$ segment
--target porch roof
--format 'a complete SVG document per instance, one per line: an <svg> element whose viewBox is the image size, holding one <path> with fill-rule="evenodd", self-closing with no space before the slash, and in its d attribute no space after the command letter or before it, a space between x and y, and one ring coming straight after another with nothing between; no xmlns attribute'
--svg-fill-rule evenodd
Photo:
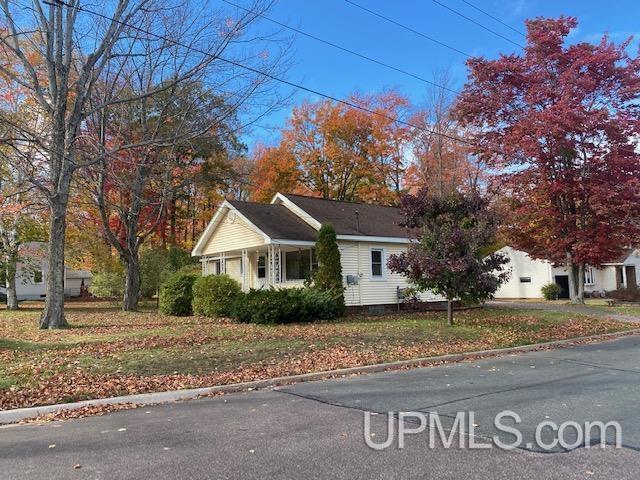
<svg viewBox="0 0 640 480"><path fill-rule="evenodd" d="M230 200L229 203L256 227L272 239L304 241L315 241L317 237L318 232L284 206L277 204L266 204L260 203Z"/></svg>

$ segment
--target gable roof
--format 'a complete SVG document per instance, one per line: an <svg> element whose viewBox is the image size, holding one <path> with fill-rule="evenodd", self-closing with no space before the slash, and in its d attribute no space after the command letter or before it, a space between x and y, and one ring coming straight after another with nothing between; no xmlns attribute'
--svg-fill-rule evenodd
<svg viewBox="0 0 640 480"><path fill-rule="evenodd" d="M277 204L269 204L241 201L228 201L231 205L254 225L272 239L280 239L306 241L315 241L317 236L316 230L314 229L283 205Z"/></svg>
<svg viewBox="0 0 640 480"><path fill-rule="evenodd" d="M288 200L313 219L319 224L330 223L338 235L383 237L408 238L408 230L400 225L404 219L400 208L387 206L331 200L292 194L277 194L273 202Z"/></svg>
<svg viewBox="0 0 640 480"><path fill-rule="evenodd" d="M207 244L228 211L232 211L236 213L254 229L256 233L263 237L266 245L273 240L307 241L312 242L316 240L316 231L294 213L282 205L275 205L241 201L225 200L218 208L212 219L198 240L191 253L192 256L201 256Z"/></svg>
<svg viewBox="0 0 640 480"><path fill-rule="evenodd" d="M618 257L612 260L603 263L603 265L620 265L624 264L629 257L636 252L634 248L624 248Z"/></svg>

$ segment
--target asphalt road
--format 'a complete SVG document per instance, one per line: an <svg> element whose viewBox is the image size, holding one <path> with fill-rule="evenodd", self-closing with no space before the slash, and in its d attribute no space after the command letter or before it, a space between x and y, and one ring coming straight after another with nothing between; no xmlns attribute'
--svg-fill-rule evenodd
<svg viewBox="0 0 640 480"><path fill-rule="evenodd" d="M40 425L0 427L0 479L254 479L316 479L488 479L640 479L640 424L638 404L640 399L640 336L630 336L614 341L443 366L377 374L301 384L276 390L267 390L117 412L104 416ZM429 447L429 431L406 437L404 449L393 446L379 451L369 448L364 442L363 423L364 412L377 412L372 418L371 441L382 442L386 439L387 412L420 411L438 415L447 434L457 412L476 412L474 442L485 443L495 435L507 443L515 438L495 429L493 417L504 409L520 414L523 445L514 450L468 448L469 435L463 435L466 447L460 448L456 436L453 448ZM545 421L619 421L622 427L622 448L555 447L548 452L532 444L536 424ZM418 419L408 418L406 427L417 428ZM555 437L549 430L542 438L547 444Z"/></svg>

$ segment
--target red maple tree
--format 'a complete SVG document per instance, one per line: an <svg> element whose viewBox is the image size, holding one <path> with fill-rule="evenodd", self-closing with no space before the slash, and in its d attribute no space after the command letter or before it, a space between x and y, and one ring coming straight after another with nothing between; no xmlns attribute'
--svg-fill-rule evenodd
<svg viewBox="0 0 640 480"><path fill-rule="evenodd" d="M628 54L630 40L616 46L606 35L598 44L582 43L567 45L567 37L578 21L570 16L556 19L536 18L527 22L527 45L522 55L502 55L496 60L475 58L468 61L470 76L457 105L457 110L464 125L477 129L477 154L503 173L498 178L510 204L511 220L506 230L509 243L534 257L565 265L568 273L571 300L575 303L583 303L585 265L597 266L620 254L622 250L637 241L640 227L640 156L637 151L640 134L640 59Z"/></svg>

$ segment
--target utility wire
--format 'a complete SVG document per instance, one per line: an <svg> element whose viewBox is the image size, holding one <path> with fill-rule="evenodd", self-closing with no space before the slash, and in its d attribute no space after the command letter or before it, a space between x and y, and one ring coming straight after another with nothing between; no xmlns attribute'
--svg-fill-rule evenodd
<svg viewBox="0 0 640 480"><path fill-rule="evenodd" d="M490 18L504 26L523 37L526 37L526 34L520 30L517 29L484 10L478 7L470 2L466 0L460 0L466 4Z"/></svg>
<svg viewBox="0 0 640 480"><path fill-rule="evenodd" d="M426 38L431 39L423 34L403 24L367 8L357 4L351 0L345 0L346 2L372 14L404 29ZM514 42L511 40L468 17L452 9L436 0L432 0L436 3L461 16L467 20L485 29L510 42L524 49L524 46ZM629 153L638 154L637 150L630 148L622 147L618 150ZM499 150L492 149L489 151L500 153L504 153ZM605 77L594 72L598 76L602 79L605 79ZM441 44L450 48L448 45L441 43ZM473 145L477 147L477 143ZM470 57L471 55L464 54ZM467 2L465 0L461 0Z"/></svg>
<svg viewBox="0 0 640 480"><path fill-rule="evenodd" d="M351 0L346 0L344 1L368 13L378 17L399 27L424 38L439 45L449 49L455 52L470 58L474 57L472 55L461 50L436 39L412 28L408 26L396 21L386 16L357 3Z"/></svg>
<svg viewBox="0 0 640 480"><path fill-rule="evenodd" d="M158 34L134 25L118 20L116 20L109 16L83 7L71 5L62 0L42 0L46 5L60 6L64 6L102 18L170 43L201 54L249 71L294 88L331 100L344 105L388 120L398 124L404 125L424 133L436 135L474 147L479 148L484 148L479 145L466 139L432 130L384 113L370 109L347 100L339 98L305 86L284 79L267 72L245 65L233 60L227 59L219 55L214 55L191 45L187 45L163 35ZM503 153L497 150L492 150L497 153Z"/></svg>
<svg viewBox="0 0 640 480"><path fill-rule="evenodd" d="M512 44L524 49L524 45L520 44L492 29L454 9L443 3L437 0L431 0L435 3L472 23L489 32L511 43Z"/></svg>
<svg viewBox="0 0 640 480"><path fill-rule="evenodd" d="M314 35L271 18L259 12L249 9L227 0L221 0L221 1L244 11L260 17L273 23L319 42L368 61L411 77L423 82L450 92L457 95L459 91L450 88L439 84L418 75L399 68L376 59L360 53Z"/></svg>

